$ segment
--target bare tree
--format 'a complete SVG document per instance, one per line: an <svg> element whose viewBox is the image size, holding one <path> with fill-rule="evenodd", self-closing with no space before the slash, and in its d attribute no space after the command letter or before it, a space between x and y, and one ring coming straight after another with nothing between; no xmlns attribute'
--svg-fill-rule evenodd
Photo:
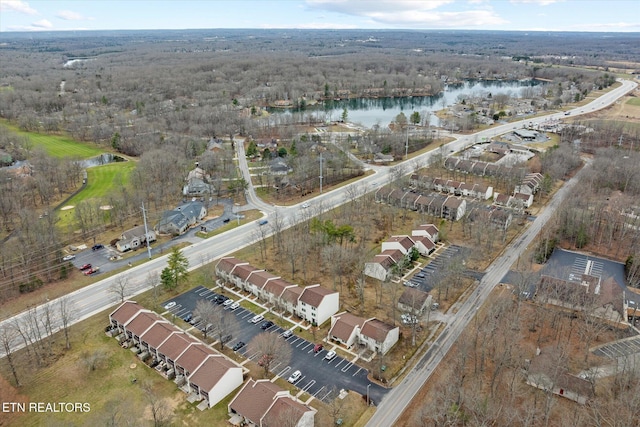
<svg viewBox="0 0 640 427"><path fill-rule="evenodd" d="M109 293L113 294L116 300L121 303L125 301L130 292L129 276L124 274L118 274L114 279L112 284L109 288Z"/></svg>
<svg viewBox="0 0 640 427"><path fill-rule="evenodd" d="M206 340L209 330L209 325L214 325L217 315L216 311L216 307L211 301L204 299L199 299L196 304L193 314L194 317L198 317L200 319L200 323L205 326L202 329L205 338Z"/></svg>
<svg viewBox="0 0 640 427"><path fill-rule="evenodd" d="M152 289L153 298L154 304L158 304L159 293L160 277L157 272L149 272L146 279L146 285Z"/></svg>
<svg viewBox="0 0 640 427"><path fill-rule="evenodd" d="M160 427L169 426L171 423L171 411L165 400L158 396L153 389L152 384L149 383L142 386L145 393L146 399L149 405L149 410L152 417L154 427Z"/></svg>
<svg viewBox="0 0 640 427"><path fill-rule="evenodd" d="M65 338L65 348L68 350L71 346L69 334L69 328L76 315L75 309L74 309L72 301L66 295L58 299L58 309L61 323Z"/></svg>
<svg viewBox="0 0 640 427"><path fill-rule="evenodd" d="M289 344L280 336L274 336L267 332L265 332L258 335L251 340L248 345L249 351L258 355L258 363L262 368L265 377L269 372L274 363L282 365L287 365L290 361L292 353L292 350Z"/></svg>
<svg viewBox="0 0 640 427"><path fill-rule="evenodd" d="M12 350L15 344L18 334L14 327L6 322L4 325L0 325L0 343L4 352L10 369L14 378L17 387L21 386L20 382L18 378L17 371L13 358L13 352Z"/></svg>
<svg viewBox="0 0 640 427"><path fill-rule="evenodd" d="M224 347L224 344L232 339L233 335L238 332L239 328L238 322L236 316L229 311L225 310L222 307L218 306L214 308L211 325L207 332L211 336L216 338L219 342L221 351Z"/></svg>

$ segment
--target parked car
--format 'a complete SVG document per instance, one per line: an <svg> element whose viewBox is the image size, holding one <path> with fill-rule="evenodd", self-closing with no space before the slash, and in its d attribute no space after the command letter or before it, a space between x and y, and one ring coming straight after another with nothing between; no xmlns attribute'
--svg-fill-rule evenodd
<svg viewBox="0 0 640 427"><path fill-rule="evenodd" d="M235 310L240 307L240 303L238 302L233 302L229 307L230 310Z"/></svg>
<svg viewBox="0 0 640 427"><path fill-rule="evenodd" d="M88 276L93 274L99 271L99 267L93 267L86 270L84 270L84 275Z"/></svg>
<svg viewBox="0 0 640 427"><path fill-rule="evenodd" d="M105 248L103 244L94 244L96 245L92 246L92 250L94 251Z"/></svg>
<svg viewBox="0 0 640 427"><path fill-rule="evenodd" d="M92 265L89 263L87 264L85 264L78 268L82 271L86 270L91 269Z"/></svg>
<svg viewBox="0 0 640 427"><path fill-rule="evenodd" d="M334 351L330 351L325 355L324 359L329 361L336 357L336 352Z"/></svg>
<svg viewBox="0 0 640 427"><path fill-rule="evenodd" d="M192 325L196 325L199 321L200 323L201 318L197 316L194 317L188 322Z"/></svg>
<svg viewBox="0 0 640 427"><path fill-rule="evenodd" d="M255 315L250 321L251 323L256 324L264 320L264 317L261 315Z"/></svg>
<svg viewBox="0 0 640 427"><path fill-rule="evenodd" d="M300 206L304 209L305 209L309 207L309 203L304 203Z"/></svg>
<svg viewBox="0 0 640 427"><path fill-rule="evenodd" d="M266 330L273 326L275 324L271 321L266 321L261 325L261 329L264 330Z"/></svg>
<svg viewBox="0 0 640 427"><path fill-rule="evenodd" d="M314 353L317 353L323 349L323 344L316 344L313 349Z"/></svg>
<svg viewBox="0 0 640 427"><path fill-rule="evenodd" d="M230 218L225 218L223 221L223 223L228 223L230 222Z"/></svg>
<svg viewBox="0 0 640 427"><path fill-rule="evenodd" d="M167 310L168 310L176 306L176 302L174 301L172 301L168 303L163 307Z"/></svg>
<svg viewBox="0 0 640 427"><path fill-rule="evenodd" d="M223 306L228 307L232 305L233 303L234 305L234 300L229 298L223 302Z"/></svg>
<svg viewBox="0 0 640 427"><path fill-rule="evenodd" d="M281 336L286 339L292 336L293 335L293 331L291 330L287 330L283 332Z"/></svg>
<svg viewBox="0 0 640 427"><path fill-rule="evenodd" d="M245 346L245 343L241 341L240 341L234 345L232 349L234 350L232 351L237 351L241 349L241 348Z"/></svg>
<svg viewBox="0 0 640 427"><path fill-rule="evenodd" d="M224 304L230 298L222 295L218 295L215 300L217 304Z"/></svg>
<svg viewBox="0 0 640 427"><path fill-rule="evenodd" d="M294 383L298 381L301 377L302 376L300 371L298 370L297 370L288 378L288 382L293 384Z"/></svg>
<svg viewBox="0 0 640 427"><path fill-rule="evenodd" d="M62 258L62 261L70 261L76 258L76 256L72 254L68 255L67 255Z"/></svg>
<svg viewBox="0 0 640 427"><path fill-rule="evenodd" d="M189 313L183 317L183 321L184 321L188 323L192 320L193 316L191 313Z"/></svg>
<svg viewBox="0 0 640 427"><path fill-rule="evenodd" d="M264 219L263 220L259 220L258 223L258 225L263 226L261 225L266 225L268 222L268 220Z"/></svg>

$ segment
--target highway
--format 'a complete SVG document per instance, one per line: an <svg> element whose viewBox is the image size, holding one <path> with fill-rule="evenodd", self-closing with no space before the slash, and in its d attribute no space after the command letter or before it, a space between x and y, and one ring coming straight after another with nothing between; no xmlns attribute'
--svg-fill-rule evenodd
<svg viewBox="0 0 640 427"><path fill-rule="evenodd" d="M128 277L130 293L128 299L151 288L148 279L150 275L160 275L161 270L166 267L166 255L72 292L66 296L75 313L75 318L69 323L74 324L116 305L119 301L109 290L115 282L124 276ZM317 213L335 208L349 200L349 194L356 190L360 194L365 194L388 182L390 168L375 168L374 173L356 182L322 194L309 201L311 208L302 210L300 204L287 207L280 207L267 204L257 198L251 186L247 189L247 200L263 211L265 218L271 220L276 216L283 221L284 229ZM255 242L257 238L259 226L256 222L251 222L219 235L183 249L182 251L189 261L189 269L193 270L220 257L234 252ZM637 86L634 82L622 81L622 85L587 105L577 109L575 115L582 111L589 112L606 107ZM471 135L462 137L446 145L447 152L460 150L484 137L490 137L513 129L514 123L500 126ZM44 317L45 307L49 307L51 314L50 321L54 332L60 330L62 322L57 313L58 299L52 300L32 309L36 316ZM15 323L25 325L28 312L24 312L0 322L1 328ZM248 172L242 144L235 144L238 151L240 168L244 177ZM410 166L415 161L426 163L435 153L428 152L408 161ZM564 117L563 113L557 113L549 116L526 120L534 123L543 121L551 117L557 118ZM14 351L24 347L24 342L16 337L11 346ZM382 404L393 401L387 396ZM3 348L0 352L0 357L6 356ZM394 406L401 407L394 398ZM449 343L448 337L441 344ZM391 425L385 423L372 425ZM409 403L410 398L402 407ZM410 168L405 168L408 174ZM402 383L398 389L403 387Z"/></svg>

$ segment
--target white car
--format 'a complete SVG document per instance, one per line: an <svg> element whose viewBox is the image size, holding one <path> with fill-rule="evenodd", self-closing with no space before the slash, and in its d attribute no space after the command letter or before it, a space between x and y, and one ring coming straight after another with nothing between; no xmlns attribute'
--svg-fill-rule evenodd
<svg viewBox="0 0 640 427"><path fill-rule="evenodd" d="M330 351L325 355L324 359L329 361L333 359L336 355L336 352L334 351Z"/></svg>
<svg viewBox="0 0 640 427"><path fill-rule="evenodd" d="M68 255L67 255L62 258L63 261L70 261L76 258L76 256L72 254Z"/></svg>
<svg viewBox="0 0 640 427"><path fill-rule="evenodd" d="M304 209L305 209L309 207L309 204L308 203L304 203L300 206Z"/></svg>
<svg viewBox="0 0 640 427"><path fill-rule="evenodd" d="M226 307L230 306L236 302L232 299L228 299L224 301L223 306Z"/></svg>
<svg viewBox="0 0 640 427"><path fill-rule="evenodd" d="M233 302L229 307L230 310L236 310L240 306L239 302Z"/></svg>
<svg viewBox="0 0 640 427"><path fill-rule="evenodd" d="M167 310L168 310L176 306L176 302L175 301L171 301L173 302L170 302L163 307Z"/></svg>
<svg viewBox="0 0 640 427"><path fill-rule="evenodd" d="M301 377L302 376L300 371L298 370L297 370L288 378L288 382L293 384L298 381Z"/></svg>
<svg viewBox="0 0 640 427"><path fill-rule="evenodd" d="M256 324L264 320L264 317L261 315L255 315L250 321L251 323Z"/></svg>

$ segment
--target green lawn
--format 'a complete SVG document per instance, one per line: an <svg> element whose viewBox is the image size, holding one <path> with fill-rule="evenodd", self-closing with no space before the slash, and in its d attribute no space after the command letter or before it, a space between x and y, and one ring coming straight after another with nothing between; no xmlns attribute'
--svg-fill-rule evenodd
<svg viewBox="0 0 640 427"><path fill-rule="evenodd" d="M633 97L635 98L630 98L627 102L627 104L635 106L640 106L640 98L637 98Z"/></svg>
<svg viewBox="0 0 640 427"><path fill-rule="evenodd" d="M26 136L33 144L34 148L42 148L52 157L62 158L67 157L84 159L94 157L103 153L104 149L98 146L91 144L78 142L66 136L58 135L50 135L23 131L3 120L0 125L12 132L20 136Z"/></svg>

